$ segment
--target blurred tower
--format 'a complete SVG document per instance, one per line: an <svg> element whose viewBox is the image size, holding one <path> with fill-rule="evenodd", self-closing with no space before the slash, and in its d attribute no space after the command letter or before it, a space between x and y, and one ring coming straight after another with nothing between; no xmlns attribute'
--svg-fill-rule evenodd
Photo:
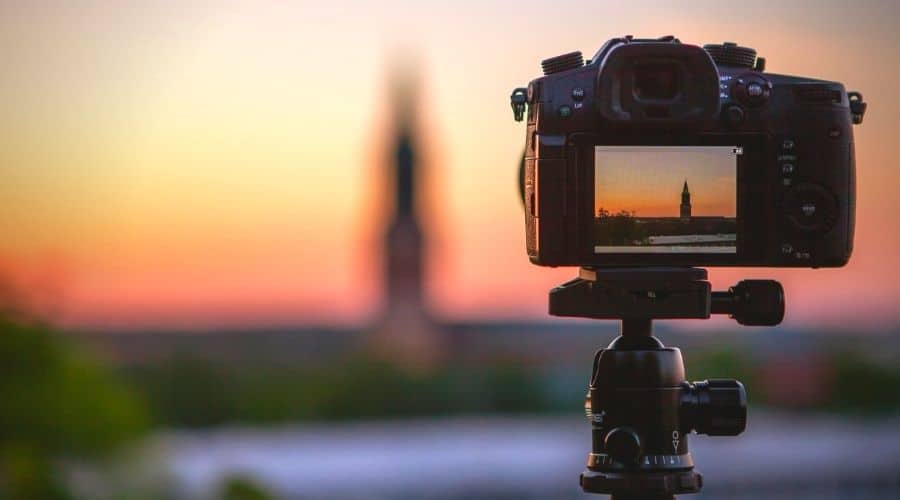
<svg viewBox="0 0 900 500"><path fill-rule="evenodd" d="M418 197L421 187L418 177L421 167L416 148L416 89L412 75L400 71L400 77L394 82L392 100L394 121L388 149L386 174L389 180L389 192L393 201L393 207L384 237L384 295L385 305L374 335L374 351L379 355L405 366L421 369L431 367L440 359L442 337L438 327L429 314L424 303L424 239L420 224Z"/></svg>
<svg viewBox="0 0 900 500"><path fill-rule="evenodd" d="M395 127L388 165L388 175L392 182L394 209L386 231L384 243L385 259L385 293L389 315L394 312L424 311L423 298L423 237L416 208L416 165L417 155L414 144L414 119L410 94L398 92L395 96Z"/></svg>
<svg viewBox="0 0 900 500"><path fill-rule="evenodd" d="M686 222L690 220L691 216L691 197L686 179L684 182L683 189L681 196L680 215L681 219Z"/></svg>

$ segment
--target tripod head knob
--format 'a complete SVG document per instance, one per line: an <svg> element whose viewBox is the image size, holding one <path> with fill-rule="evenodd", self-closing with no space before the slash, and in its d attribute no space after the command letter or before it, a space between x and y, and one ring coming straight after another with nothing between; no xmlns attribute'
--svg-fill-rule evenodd
<svg viewBox="0 0 900 500"><path fill-rule="evenodd" d="M628 465L637 464L641 454L642 450L640 438L635 430L627 427L618 427L609 431L605 437L604 444L607 453L617 462Z"/></svg>
<svg viewBox="0 0 900 500"><path fill-rule="evenodd" d="M682 394L682 410L685 422L692 426L697 433L713 436L735 436L740 434L745 430L747 417L747 399L744 387L739 381L727 379L714 379L686 384L686 389Z"/></svg>
<svg viewBox="0 0 900 500"><path fill-rule="evenodd" d="M785 310L785 296L783 288L779 282L772 280L742 280L725 292L711 292L711 313L716 314L728 314L741 325L750 326L774 326L780 324L783 319Z"/></svg>

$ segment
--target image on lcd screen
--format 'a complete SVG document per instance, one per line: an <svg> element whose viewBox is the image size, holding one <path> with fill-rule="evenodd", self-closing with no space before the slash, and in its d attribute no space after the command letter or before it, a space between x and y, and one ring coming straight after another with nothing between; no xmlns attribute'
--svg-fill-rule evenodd
<svg viewBox="0 0 900 500"><path fill-rule="evenodd" d="M744 151L738 146L596 146L595 151L595 176L593 240L595 253L732 254L737 252L736 190L737 159Z"/></svg>

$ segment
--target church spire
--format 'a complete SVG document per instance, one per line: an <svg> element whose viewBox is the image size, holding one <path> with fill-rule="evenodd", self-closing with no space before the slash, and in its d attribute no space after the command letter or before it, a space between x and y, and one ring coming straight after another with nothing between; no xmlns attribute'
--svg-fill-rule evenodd
<svg viewBox="0 0 900 500"><path fill-rule="evenodd" d="M392 151L388 166L393 183L394 219L416 219L417 163L419 159L416 150L416 76L404 71L397 75L392 87L392 96L394 128Z"/></svg>
<svg viewBox="0 0 900 500"><path fill-rule="evenodd" d="M680 218L684 221L688 221L691 217L691 195L688 186L687 180L685 179L681 196L680 214Z"/></svg>
<svg viewBox="0 0 900 500"><path fill-rule="evenodd" d="M392 87L393 133L389 135L383 171L387 180L388 196L393 205L384 235L384 308L370 338L372 352L378 356L396 362L405 369L424 370L437 365L445 351L442 338L438 326L427 311L424 296L425 239L419 221L417 194L421 194L420 176L422 165L419 148L421 138L416 117L416 75L409 70L393 71L394 82Z"/></svg>
<svg viewBox="0 0 900 500"><path fill-rule="evenodd" d="M386 294L389 308L422 309L423 267L423 237L419 224L417 213L416 193L418 189L417 173L420 168L416 145L415 101L416 97L415 78L413 74L401 73L393 85L394 134L391 140L391 152L387 160L388 177L391 181L391 192L394 208L385 238L386 264Z"/></svg>

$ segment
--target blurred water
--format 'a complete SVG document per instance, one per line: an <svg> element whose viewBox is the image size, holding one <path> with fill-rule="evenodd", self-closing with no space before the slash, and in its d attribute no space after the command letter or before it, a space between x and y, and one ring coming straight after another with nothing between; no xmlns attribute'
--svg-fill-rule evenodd
<svg viewBox="0 0 900 500"><path fill-rule="evenodd" d="M156 439L180 492L189 498L209 498L222 479L233 473L251 477L284 498L312 499L488 498L584 498L576 482L590 444L588 422L576 417L525 418L517 417L474 418L469 417L405 421L302 425L270 429L231 429L197 432L170 432ZM691 450L705 481L704 491L694 498L759 498L790 499L900 498L900 417L875 420L753 412L746 434L735 438L692 437Z"/></svg>

